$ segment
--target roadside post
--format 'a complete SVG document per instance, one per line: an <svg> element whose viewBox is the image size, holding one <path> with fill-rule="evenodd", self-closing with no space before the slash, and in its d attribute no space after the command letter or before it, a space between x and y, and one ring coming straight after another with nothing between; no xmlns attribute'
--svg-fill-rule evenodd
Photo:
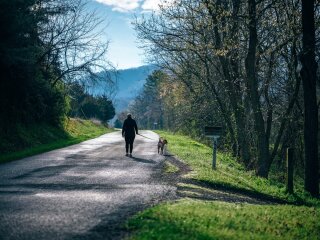
<svg viewBox="0 0 320 240"><path fill-rule="evenodd" d="M153 126L155 131L156 129L157 131L157 124L159 123L155 122L154 122Z"/></svg>
<svg viewBox="0 0 320 240"><path fill-rule="evenodd" d="M222 131L222 127L220 126L212 126L210 127L208 126L204 128L204 130L205 136L211 138L213 143L213 154L212 165L212 169L214 170L216 169L216 165L217 145L218 139L221 135Z"/></svg>

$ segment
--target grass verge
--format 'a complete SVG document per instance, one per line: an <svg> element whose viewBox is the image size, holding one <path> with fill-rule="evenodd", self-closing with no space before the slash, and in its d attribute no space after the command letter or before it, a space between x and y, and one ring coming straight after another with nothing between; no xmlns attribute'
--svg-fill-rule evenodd
<svg viewBox="0 0 320 240"><path fill-rule="evenodd" d="M136 231L132 239L137 240L162 239L189 240L228 239L233 240L244 239L282 239L303 239L314 240L319 239L320 222L318 220L320 217L319 209L312 207L285 205L261 205L239 204L220 202L208 202L185 199L172 204L162 204L139 214L129 221L130 230Z"/></svg>
<svg viewBox="0 0 320 240"><path fill-rule="evenodd" d="M36 125L26 128L22 126L17 126L17 127L10 136L10 138L0 140L1 148L7 150L0 155L0 163L2 163L30 156L52 150L75 144L101 135L113 131L113 130L106 127L101 124L89 120L75 119L70 119L65 122L64 128L57 128L44 124Z"/></svg>
<svg viewBox="0 0 320 240"><path fill-rule="evenodd" d="M222 190L229 190L246 195L259 197L266 200L276 199L290 204L261 205L257 204L219 202L217 201L191 200L192 196L176 202L163 204L147 210L137 215L128 222L128 228L134 232L132 239L138 240L145 239L260 239L319 239L320 225L320 200L311 197L304 192L300 183L296 184L295 195L287 193L284 184L273 180L256 177L254 172L248 172L227 153L218 152L217 170L211 170L212 152L211 148L188 137L180 135L176 135L166 132L158 131L158 134L167 139L169 143L169 151L191 167L192 172L185 177L204 184L204 186Z"/></svg>
<svg viewBox="0 0 320 240"><path fill-rule="evenodd" d="M164 165L164 169L163 167L164 173L177 173L179 170L179 168L169 162L165 162Z"/></svg>
<svg viewBox="0 0 320 240"><path fill-rule="evenodd" d="M177 157L189 165L193 170L187 177L198 181L213 187L238 191L251 195L255 195L267 198L279 199L294 204L303 204L320 207L320 201L312 197L303 190L303 182L295 182L295 194L288 194L285 185L282 183L274 180L257 177L253 171L246 171L242 165L237 162L230 154L222 152L218 152L217 157L217 170L213 171L212 168L212 148L193 140L189 137L182 135L178 135L162 131L158 131L157 133L166 138L169 142L169 151Z"/></svg>

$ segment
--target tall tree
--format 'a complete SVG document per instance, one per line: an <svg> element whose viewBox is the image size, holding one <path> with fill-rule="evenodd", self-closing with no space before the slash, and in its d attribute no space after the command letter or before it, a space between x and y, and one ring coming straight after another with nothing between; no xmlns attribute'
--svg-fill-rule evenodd
<svg viewBox="0 0 320 240"><path fill-rule="evenodd" d="M257 31L256 0L248 0L248 4L249 22L248 26L249 30L249 41L248 52L246 57L245 66L246 70L247 78L248 89L250 97L250 101L253 111L255 130L257 134L258 146L258 166L257 173L259 176L266 177L268 176L269 149L269 143L266 135L265 128L265 124L261 108L260 96L259 96L257 76L256 67L256 51L258 43Z"/></svg>
<svg viewBox="0 0 320 240"><path fill-rule="evenodd" d="M302 65L301 74L303 84L304 96L304 132L305 154L305 189L314 196L319 195L319 176L318 170L319 166L318 153L318 143L317 139L318 131L318 112L316 90L316 82L317 64L315 60L315 14L314 12L315 0L302 0L302 13L303 51L301 57L301 61Z"/></svg>
<svg viewBox="0 0 320 240"><path fill-rule="evenodd" d="M103 95L101 96L95 96L91 95L85 91L85 87L77 82L75 82L69 85L70 106L71 108L69 114L69 115L73 117L90 118L96 118L100 120L105 123L106 123L115 116L115 109L112 102L108 97Z"/></svg>
<svg viewBox="0 0 320 240"><path fill-rule="evenodd" d="M282 158L281 153L288 144L292 145L298 143L287 139L296 138L290 135L289 131L300 138L301 125L291 123L302 116L301 112L300 77L296 72L298 64L297 56L301 48L301 16L300 12L301 6L300 0L285 1L279 0L232 0L228 1L216 0L175 0L172 5L161 8L160 12L137 21L136 26L138 37L143 41L152 59L169 73L171 81L183 86L189 98L184 98L184 105L174 105L169 107L172 118L177 122L172 125L180 130L183 126L191 126L200 134L202 126L222 117L231 142L240 147L240 151L243 163L249 168L255 167L257 175L267 177L273 160ZM172 87L167 93L171 95L173 102L181 89ZM193 111L187 112L186 104L194 107ZM168 105L164 104L164 113L168 113ZM188 117L180 118L179 112ZM204 103L206 98L206 104L204 109L200 103ZM178 107L183 107L184 111L179 111ZM206 109L206 115L202 113Z"/></svg>
<svg viewBox="0 0 320 240"><path fill-rule="evenodd" d="M99 36L102 22L99 16L85 8L87 0L14 0L10 1L0 0L0 27L2 31L2 36L0 40L0 72L1 76L0 87L1 91L0 98L0 130L7 132L11 125L15 126L17 122L24 124L38 122L46 122L55 125L61 124L67 110L65 83L79 79L92 79L83 75L96 76L95 71L105 69L108 64L105 59L105 55L108 45L99 42ZM103 75L104 80L108 79Z"/></svg>
<svg viewBox="0 0 320 240"><path fill-rule="evenodd" d="M148 129L152 129L154 127L154 123L157 123L159 128L163 128L163 121L162 102L160 98L159 91L159 85L163 78L165 78L165 74L160 71L156 70L147 78L140 96L136 98L134 103L131 106L131 112L135 115L141 126Z"/></svg>

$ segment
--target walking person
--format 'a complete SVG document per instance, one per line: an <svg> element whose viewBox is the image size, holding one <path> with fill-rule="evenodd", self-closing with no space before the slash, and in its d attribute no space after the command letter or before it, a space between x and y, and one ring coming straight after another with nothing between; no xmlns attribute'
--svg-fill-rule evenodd
<svg viewBox="0 0 320 240"><path fill-rule="evenodd" d="M127 119L124 121L122 129L122 135L125 139L126 156L128 156L132 157L133 144L135 137L136 134L138 134L138 128L135 120L131 118L133 117L132 116L130 113L127 115Z"/></svg>

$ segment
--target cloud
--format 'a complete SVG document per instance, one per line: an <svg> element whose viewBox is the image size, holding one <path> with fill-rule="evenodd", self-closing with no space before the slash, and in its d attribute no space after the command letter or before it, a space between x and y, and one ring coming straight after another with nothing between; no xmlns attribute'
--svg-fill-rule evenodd
<svg viewBox="0 0 320 240"><path fill-rule="evenodd" d="M139 8L141 0L96 0L97 2L113 7L112 10L115 11L124 12L128 12L136 9Z"/></svg>
<svg viewBox="0 0 320 240"><path fill-rule="evenodd" d="M159 5L168 6L174 2L174 0L95 0L98 2L106 5L111 6L113 11L124 12L129 12L137 9L141 7L142 11L158 11L159 9Z"/></svg>
<svg viewBox="0 0 320 240"><path fill-rule="evenodd" d="M159 10L159 5L166 6L168 6L174 2L174 0L145 0L141 7L143 10L148 11L152 10L156 11Z"/></svg>

